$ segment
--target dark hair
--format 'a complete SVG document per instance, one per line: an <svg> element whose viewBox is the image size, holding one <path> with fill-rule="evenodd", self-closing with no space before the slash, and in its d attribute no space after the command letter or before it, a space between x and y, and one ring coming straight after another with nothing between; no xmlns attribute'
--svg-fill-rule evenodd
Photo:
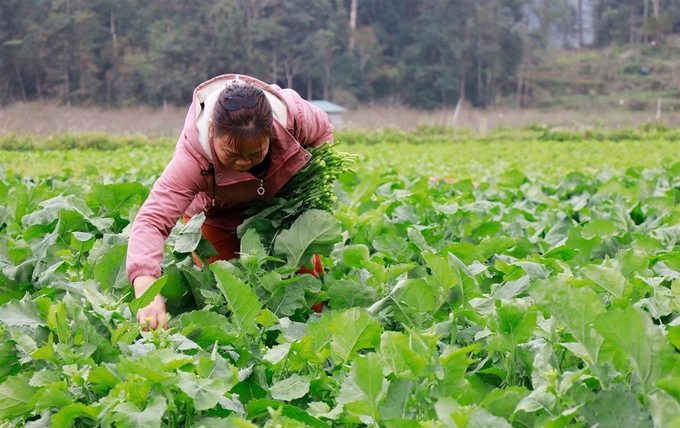
<svg viewBox="0 0 680 428"><path fill-rule="evenodd" d="M236 152L240 153L245 142L272 137L273 115L270 104L261 88L255 85L239 80L233 80L228 82L220 94L215 106L213 116L213 124L215 137L221 137L227 135Z"/></svg>

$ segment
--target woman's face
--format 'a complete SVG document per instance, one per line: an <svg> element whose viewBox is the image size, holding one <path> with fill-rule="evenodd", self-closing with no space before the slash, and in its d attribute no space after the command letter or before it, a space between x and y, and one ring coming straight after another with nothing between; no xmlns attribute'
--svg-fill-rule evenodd
<svg viewBox="0 0 680 428"><path fill-rule="evenodd" d="M210 139L218 159L223 165L240 172L244 172L261 163L264 159L269 148L269 139L267 138L245 142L241 148L240 152L235 148L229 138L229 134L218 137L214 137L214 129L211 121L210 126Z"/></svg>

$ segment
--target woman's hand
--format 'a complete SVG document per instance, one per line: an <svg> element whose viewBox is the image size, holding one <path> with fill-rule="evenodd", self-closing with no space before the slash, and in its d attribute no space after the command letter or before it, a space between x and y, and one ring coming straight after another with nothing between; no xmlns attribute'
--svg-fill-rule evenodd
<svg viewBox="0 0 680 428"><path fill-rule="evenodd" d="M147 322L151 329L156 329L161 325L164 329L168 328L165 302L162 296L159 293L149 305L139 310L137 314L138 321L143 324ZM139 276L134 280L133 287L135 291L135 296L139 297L150 287L152 283L156 281L156 278L151 276Z"/></svg>

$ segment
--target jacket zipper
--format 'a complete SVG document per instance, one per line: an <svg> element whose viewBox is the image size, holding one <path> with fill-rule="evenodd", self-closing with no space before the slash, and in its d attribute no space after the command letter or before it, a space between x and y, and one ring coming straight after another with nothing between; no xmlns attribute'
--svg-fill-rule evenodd
<svg viewBox="0 0 680 428"><path fill-rule="evenodd" d="M200 173L202 176L206 176L211 175L212 177L212 194L211 203L212 207L215 207L216 201L215 197L216 193L216 186L215 171L214 166L211 162L208 169L206 170L201 170Z"/></svg>

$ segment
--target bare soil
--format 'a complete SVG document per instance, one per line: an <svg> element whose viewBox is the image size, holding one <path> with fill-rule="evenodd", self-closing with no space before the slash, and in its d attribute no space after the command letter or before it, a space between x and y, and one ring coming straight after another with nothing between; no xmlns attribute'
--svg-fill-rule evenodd
<svg viewBox="0 0 680 428"><path fill-rule="evenodd" d="M432 111L415 110L397 106L365 106L345 112L340 123L335 124L336 129L379 130L387 128L405 130L412 130L419 126L435 126L468 128L476 132L484 133L498 127L520 127L532 124L544 124L548 126L575 129L587 127L624 127L633 126L656 120L656 111L632 111L624 109L609 109L605 111L572 110L546 111L533 109L481 110L464 107L455 122L453 109L444 109ZM69 107L43 102L37 103L18 103L0 108L0 133L31 133L35 135L51 135L65 133L101 133L157 135L173 137L179 135L185 119L186 107L169 107L165 109L139 108L112 109L108 110L96 107ZM672 126L680 126L680 111L665 111L662 106L661 120Z"/></svg>

